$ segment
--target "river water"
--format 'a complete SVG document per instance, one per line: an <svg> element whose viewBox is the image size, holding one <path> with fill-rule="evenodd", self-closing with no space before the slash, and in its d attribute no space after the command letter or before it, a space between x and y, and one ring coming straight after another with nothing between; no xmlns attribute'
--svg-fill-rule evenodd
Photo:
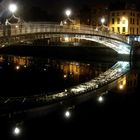
<svg viewBox="0 0 140 140"><path fill-rule="evenodd" d="M140 94L139 63L135 67L132 62L129 70L121 77L113 83L113 86L106 85L107 89L100 94L96 96L88 97L86 101L85 97L81 99L77 98L72 99L72 101L68 101L61 102L53 106L48 107L44 104L40 108L34 107L34 111L30 108L29 112L23 113L19 115L12 111L6 112L6 115L2 113L5 108L11 108L8 105L9 100L8 100L1 104L1 117L0 115L1 128L5 138L16 139L14 138L27 139L31 139L36 138L40 139L55 138L57 133L57 138L65 138L65 136L73 137L76 136L82 136L86 135L86 137L95 135L99 132L106 132L113 133L124 134L123 130L127 130L130 131L138 126L139 120L139 100ZM7 99L13 97L24 97L28 98L28 96L41 95L45 93L47 95L51 95L57 92L61 92L70 87L75 86L82 83L87 82L97 77L106 71L114 65L117 61L113 63L101 62L96 62L92 61L88 62L81 62L77 61L56 59L36 57L19 56L7 55L0 55L0 91L1 103L3 98ZM108 126L108 130L105 128Z"/></svg>

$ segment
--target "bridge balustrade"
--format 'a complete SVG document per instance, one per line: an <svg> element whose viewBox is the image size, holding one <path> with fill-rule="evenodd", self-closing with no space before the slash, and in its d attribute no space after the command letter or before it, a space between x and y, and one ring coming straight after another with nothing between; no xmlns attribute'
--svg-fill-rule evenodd
<svg viewBox="0 0 140 140"><path fill-rule="evenodd" d="M94 29L90 26L88 26L80 25L79 27L74 25L71 26L65 25L62 26L58 24L39 23L27 22L29 23L24 22L26 23L18 24L12 24L9 30L10 30L8 34L10 36L23 35L27 34L42 33L52 33L59 34L64 33L62 34L68 33L73 34L90 35L104 36L105 37L112 38L125 42L127 42L127 38L125 36L115 33L108 31L98 31ZM4 26L0 28L0 37L8 35L6 34L4 34L4 29L7 29L7 27L4 27Z"/></svg>

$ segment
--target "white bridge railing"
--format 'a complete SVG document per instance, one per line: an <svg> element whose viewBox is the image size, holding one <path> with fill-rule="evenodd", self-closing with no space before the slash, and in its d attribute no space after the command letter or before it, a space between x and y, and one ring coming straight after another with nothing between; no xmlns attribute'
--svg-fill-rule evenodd
<svg viewBox="0 0 140 140"><path fill-rule="evenodd" d="M26 23L14 24L6 26L0 26L0 37L5 36L13 36L29 34L38 33L60 33L58 34L65 33L76 34L89 35L93 35L102 36L119 40L127 43L127 39L126 36L125 36L115 33L107 31L98 31L94 29L90 26L86 26L80 25L81 26L71 25L70 26L66 25L60 26L62 25L51 23L53 24L44 23L28 22L29 23L24 22Z"/></svg>

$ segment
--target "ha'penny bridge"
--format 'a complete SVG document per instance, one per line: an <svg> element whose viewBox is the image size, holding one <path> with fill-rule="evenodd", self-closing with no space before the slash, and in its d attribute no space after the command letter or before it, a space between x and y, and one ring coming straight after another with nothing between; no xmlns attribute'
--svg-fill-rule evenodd
<svg viewBox="0 0 140 140"><path fill-rule="evenodd" d="M9 46L9 48L11 44L14 44L19 43L23 41L28 41L38 39L42 39L54 37L68 37L81 39L86 40L88 40L102 44L114 50L119 54L131 55L131 46L128 42L127 38L125 36L107 31L99 31L87 26L70 26L64 25L62 26L58 24L38 23L24 23L20 24L16 24L5 26L1 26L0 31L0 47L5 47ZM93 79L87 82L69 88L57 93L48 94L46 93L31 96L17 97L0 97L0 104L5 105L11 105L16 104L25 105L30 102L33 103L41 103L45 104L64 100L73 97L80 95L87 94L91 94L95 92L102 87L116 80L123 75L129 71L130 67L130 66L129 62L118 61L116 64L106 71Z"/></svg>
<svg viewBox="0 0 140 140"><path fill-rule="evenodd" d="M44 23L27 22L29 23L24 22L24 23L15 24L7 25L0 26L0 45L2 46L19 43L19 42L24 41L26 41L38 39L42 39L54 37L67 37L93 41L104 45L114 50L120 54L127 54L129 55L131 51L131 45L128 44L128 42L127 37L119 34L108 31L104 31L93 29L93 27L80 25L81 26L71 25L73 26L54 24Z"/></svg>

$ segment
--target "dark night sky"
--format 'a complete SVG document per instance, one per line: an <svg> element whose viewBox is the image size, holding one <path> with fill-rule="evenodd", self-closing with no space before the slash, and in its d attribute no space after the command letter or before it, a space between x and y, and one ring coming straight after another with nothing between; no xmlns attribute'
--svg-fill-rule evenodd
<svg viewBox="0 0 140 140"><path fill-rule="evenodd" d="M68 7L73 8L71 9L76 10L83 5L89 5L93 4L94 6L94 3L99 2L97 3L104 2L117 1L119 0L16 0L22 2L22 3L26 3L29 6L39 6L46 10L50 11L51 12L59 12L64 11L62 10ZM133 2L138 3L139 0L133 0ZM132 2L132 0L120 0L123 1L128 1Z"/></svg>
<svg viewBox="0 0 140 140"><path fill-rule="evenodd" d="M78 9L78 8L82 6L80 5L84 5L90 3L91 3L92 0L24 0L24 2L22 2L27 4L28 2L28 6L39 6L46 10L50 12L56 13L57 12L61 12L64 10L62 9L69 8L70 8L74 10Z"/></svg>
<svg viewBox="0 0 140 140"><path fill-rule="evenodd" d="M50 14L53 15L64 16L64 11L67 7L68 8L72 9L73 13L77 13L82 6L87 5L91 6L91 5L95 6L93 5L98 2L98 3L102 3L118 1L128 1L136 3L138 3L139 6L139 0L132 0L134 1L130 0L0 0L0 3L6 7L7 7L5 3L7 3L7 4L11 1L16 1L20 7L19 7L19 11L22 11L24 13L30 9L32 7L39 7L43 10L45 10L50 16ZM21 7L22 10L20 10ZM27 12L26 15L28 15ZM2 15L1 12L0 14Z"/></svg>
<svg viewBox="0 0 140 140"><path fill-rule="evenodd" d="M73 9L74 10L76 10L83 5L91 5L97 2L99 3L103 2L118 1L120 0L118 0L0 0L0 2L7 3L5 2L9 3L11 1L16 1L20 4L18 5L25 5L29 7L36 6L38 6L47 11L57 13L55 12L60 12L64 10L65 8L69 7ZM140 1L138 0L121 0L122 1L127 1L134 2L138 3Z"/></svg>

